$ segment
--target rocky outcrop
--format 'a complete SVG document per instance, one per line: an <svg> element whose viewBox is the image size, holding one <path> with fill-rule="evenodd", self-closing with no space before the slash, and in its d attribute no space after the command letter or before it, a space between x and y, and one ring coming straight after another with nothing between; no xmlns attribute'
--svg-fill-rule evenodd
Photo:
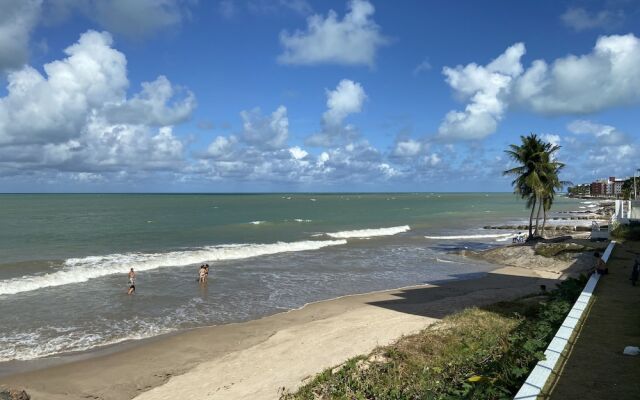
<svg viewBox="0 0 640 400"><path fill-rule="evenodd" d="M546 226L544 231L561 231L574 232L579 231L584 232L591 231L591 226L583 226L561 225L553 225L551 226ZM500 225L498 226L484 226L484 229L514 230L527 231L528 229L528 225ZM602 229L604 226L601 226Z"/></svg>
<svg viewBox="0 0 640 400"><path fill-rule="evenodd" d="M0 387L0 400L29 400L32 398L24 390L14 389L10 388Z"/></svg>
<svg viewBox="0 0 640 400"><path fill-rule="evenodd" d="M591 251L595 250L593 247L573 242L555 243L549 243L541 242L535 244L534 251L536 255L540 255L546 257L551 257L558 256L563 253L571 253Z"/></svg>

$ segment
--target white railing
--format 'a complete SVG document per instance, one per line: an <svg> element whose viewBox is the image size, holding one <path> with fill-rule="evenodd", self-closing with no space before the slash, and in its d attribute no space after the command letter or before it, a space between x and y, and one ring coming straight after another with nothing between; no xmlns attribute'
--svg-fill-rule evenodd
<svg viewBox="0 0 640 400"><path fill-rule="evenodd" d="M538 362L520 389L515 396L513 400L531 400L541 398L545 389L552 380L552 376L557 378L557 368L561 365L560 361L566 358L565 351L571 343L571 340L588 306L600 276L600 275L594 272L589 279L583 290L544 353L545 359ZM606 263L610 256L615 245L616 241L611 241L602 256L602 260Z"/></svg>

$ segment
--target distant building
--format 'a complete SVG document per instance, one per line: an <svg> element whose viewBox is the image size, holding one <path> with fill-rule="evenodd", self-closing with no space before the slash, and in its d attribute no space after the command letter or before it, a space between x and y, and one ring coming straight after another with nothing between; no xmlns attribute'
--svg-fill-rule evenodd
<svg viewBox="0 0 640 400"><path fill-rule="evenodd" d="M577 196L606 197L613 198L621 198L623 195L623 186L630 178L621 179L611 176L606 179L602 179L586 184L581 184L571 187L569 190L570 195Z"/></svg>
<svg viewBox="0 0 640 400"><path fill-rule="evenodd" d="M590 183L590 192L591 196L601 197L602 196L606 196L606 192L607 186L606 182L598 181Z"/></svg>

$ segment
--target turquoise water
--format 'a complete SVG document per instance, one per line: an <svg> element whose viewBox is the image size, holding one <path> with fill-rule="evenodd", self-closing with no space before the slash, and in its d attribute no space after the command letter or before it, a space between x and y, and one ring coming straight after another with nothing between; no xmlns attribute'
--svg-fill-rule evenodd
<svg viewBox="0 0 640 400"><path fill-rule="evenodd" d="M191 327L248 320L336 296L481 274L492 267L456 257L451 251L463 247L483 247L510 239L501 232L482 230L484 225L525 221L529 215L522 202L511 194L480 193L466 194L418 193L414 194L375 194L155 195L120 194L0 195L0 361L27 360L87 349L122 341L142 338ZM204 288L195 282L197 266L205 261L211 265L211 281ZM137 295L126 297L126 273L131 266L138 271ZM555 211L576 209L577 201L560 197L554 206ZM455 240L431 240L424 236L457 236Z"/></svg>

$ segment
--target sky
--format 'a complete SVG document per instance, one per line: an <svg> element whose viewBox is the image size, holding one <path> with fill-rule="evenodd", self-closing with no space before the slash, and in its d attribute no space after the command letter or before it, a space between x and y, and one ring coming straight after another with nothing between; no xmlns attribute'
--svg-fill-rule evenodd
<svg viewBox="0 0 640 400"><path fill-rule="evenodd" d="M567 165L560 178L577 184L611 176L630 177L638 167L640 107L640 4L632 0L414 1L336 0L0 0L0 192L160 192L511 191L510 179L501 172L513 166L503 150L531 132L561 147L557 157Z"/></svg>

